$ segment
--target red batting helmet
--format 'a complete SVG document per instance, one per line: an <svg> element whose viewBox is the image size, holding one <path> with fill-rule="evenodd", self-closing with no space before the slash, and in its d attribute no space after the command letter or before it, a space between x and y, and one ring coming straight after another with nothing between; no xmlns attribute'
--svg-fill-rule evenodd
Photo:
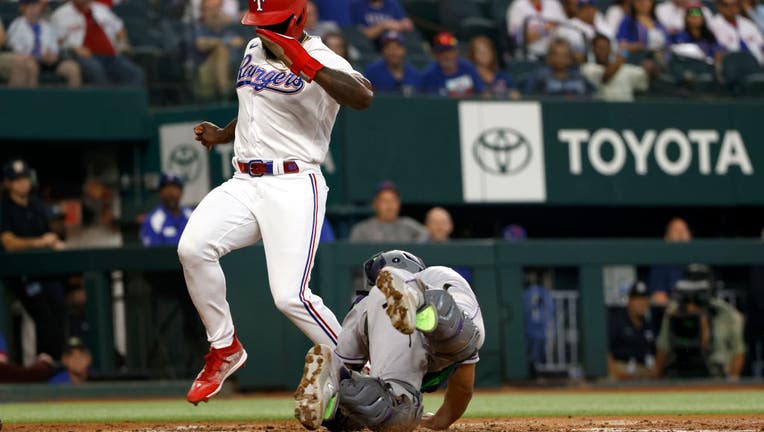
<svg viewBox="0 0 764 432"><path fill-rule="evenodd" d="M249 0L249 10L244 16L241 24L257 26L269 26L282 23L289 19L286 30L283 34L296 38L301 36L304 28L306 17L307 0Z"/></svg>

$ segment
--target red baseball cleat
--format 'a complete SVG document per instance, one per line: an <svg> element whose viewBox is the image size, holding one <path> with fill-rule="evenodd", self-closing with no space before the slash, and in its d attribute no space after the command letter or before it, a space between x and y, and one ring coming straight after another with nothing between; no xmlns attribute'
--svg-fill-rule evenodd
<svg viewBox="0 0 764 432"><path fill-rule="evenodd" d="M204 367L195 380L187 394L187 401L196 405L200 402L206 402L213 396L219 392L224 381L237 370L244 366L247 359L247 354L238 339L234 336L234 341L229 347L218 349L211 347L209 352L205 356L205 363Z"/></svg>

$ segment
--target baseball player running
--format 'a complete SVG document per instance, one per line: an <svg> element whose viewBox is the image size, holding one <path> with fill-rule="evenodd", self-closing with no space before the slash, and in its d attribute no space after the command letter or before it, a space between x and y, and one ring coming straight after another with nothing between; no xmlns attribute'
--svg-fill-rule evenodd
<svg viewBox="0 0 764 432"><path fill-rule="evenodd" d="M306 428L313 430L323 426L332 431L354 431L366 428L376 431L410 431L421 425L434 430L446 429L464 413L471 399L479 350L484 341L484 324L477 300L469 284L455 271L446 267L426 267L420 258L405 251L394 250L375 255L365 263L365 273L371 288L367 295L356 303L343 322L343 330L336 349L328 345L316 345L308 351L303 376L295 395L296 404L295 415ZM447 384L445 400L436 413L422 416L422 391L433 391L442 385ZM354 366L363 365L367 360L371 363L368 376L351 370Z"/></svg>
<svg viewBox="0 0 764 432"><path fill-rule="evenodd" d="M305 34L306 0L249 0L249 10L242 19L242 24L257 26L257 36L248 43L236 82L239 104L238 117L222 129L206 121L195 128L196 140L208 148L234 140L234 176L208 194L194 211L180 240L178 250L189 292L205 326L211 347L204 365L187 394L187 400L195 404L207 400L219 391L225 379L245 364L248 355L236 336L226 295L226 282L218 259L229 252L263 240L268 268L268 281L276 306L316 344L336 345L341 327L334 315L308 287L325 210L327 187L319 167L328 152L331 131L340 105L362 110L370 105L373 95L368 81L318 39ZM264 283L263 275L252 275L256 285Z"/></svg>

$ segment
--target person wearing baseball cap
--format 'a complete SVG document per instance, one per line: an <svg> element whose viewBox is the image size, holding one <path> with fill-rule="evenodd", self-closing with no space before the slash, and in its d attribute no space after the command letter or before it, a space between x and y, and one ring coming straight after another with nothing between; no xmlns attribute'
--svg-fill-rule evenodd
<svg viewBox="0 0 764 432"><path fill-rule="evenodd" d="M436 59L422 73L422 92L460 98L483 94L485 87L474 65L460 56L457 38L449 32L442 32L435 35L432 44L432 52Z"/></svg>
<svg viewBox="0 0 764 432"><path fill-rule="evenodd" d="M0 201L0 243L6 252L16 252L35 249L63 249L64 244L58 236L51 231L48 212L42 202L32 192L32 169L24 159L14 158L3 164L3 183L5 192ZM62 352L65 340L66 308L63 285L56 278L18 277L10 277L2 280L6 287L17 297L34 321L37 338L37 353L49 353L54 358L58 358Z"/></svg>
<svg viewBox="0 0 764 432"><path fill-rule="evenodd" d="M388 180L378 183L375 189L375 194L372 204L375 212L374 216L355 225L351 231L350 242L383 242L418 243L425 242L428 237L428 231L422 224L409 217L400 217L400 210L401 202L398 187L394 182Z"/></svg>
<svg viewBox="0 0 764 432"><path fill-rule="evenodd" d="M630 285L626 308L618 310L610 316L608 334L608 365L610 376L616 379L629 379L648 378L654 376L655 370L655 338L649 313L650 309L650 295L645 283L638 281Z"/></svg>
<svg viewBox="0 0 764 432"><path fill-rule="evenodd" d="M89 372L92 362L92 356L89 350L80 337L71 337L67 340L67 344L62 356L61 362L63 369L49 380L49 384L80 384L85 383L88 379Z"/></svg>
<svg viewBox="0 0 764 432"><path fill-rule="evenodd" d="M192 209L180 204L183 191L183 180L178 176L171 173L166 173L161 176L159 187L159 193L161 204L152 211L146 215L141 227L141 239L144 246L177 245L181 235L192 213Z"/></svg>
<svg viewBox="0 0 764 432"><path fill-rule="evenodd" d="M378 41L382 57L368 66L364 74L371 82L375 92L401 94L408 96L417 92L420 85L421 79L419 71L405 60L406 52L402 35L398 32L388 31L381 36Z"/></svg>

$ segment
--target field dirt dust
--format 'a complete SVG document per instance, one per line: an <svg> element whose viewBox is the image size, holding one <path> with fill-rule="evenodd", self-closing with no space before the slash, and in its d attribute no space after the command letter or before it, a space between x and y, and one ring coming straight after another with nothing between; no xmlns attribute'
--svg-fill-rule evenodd
<svg viewBox="0 0 764 432"><path fill-rule="evenodd" d="M459 421L448 430L456 432L504 431L509 432L703 432L722 432L731 431L764 432L764 413L754 415L670 415L648 416L598 417L549 417L486 419L467 419ZM1 432L246 432L306 431L297 421L260 421L255 422L186 423L136 422L123 422L68 424L4 424ZM417 429L423 432L427 429Z"/></svg>

